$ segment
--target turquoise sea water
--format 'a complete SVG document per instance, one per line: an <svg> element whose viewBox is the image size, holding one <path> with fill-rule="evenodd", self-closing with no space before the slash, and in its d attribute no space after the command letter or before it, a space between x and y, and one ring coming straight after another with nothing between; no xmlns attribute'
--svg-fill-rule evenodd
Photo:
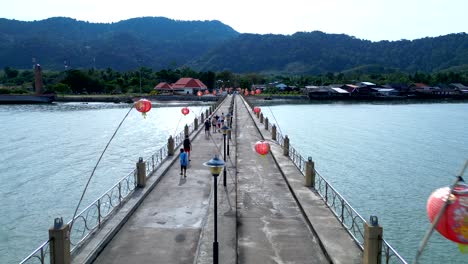
<svg viewBox="0 0 468 264"><path fill-rule="evenodd" d="M316 170L334 186L367 221L371 215L377 215L384 230L384 237L408 262L412 262L416 254L418 246L430 224L426 215L426 202L432 191L451 184L468 158L468 103L370 104L352 104L334 103L332 104L313 104L262 106L262 111L269 119L271 123L277 123L283 134L288 135L291 143L306 159L310 155L315 162ZM419 263L468 263L468 255L460 253L456 244L445 239L435 231ZM464 180L468 180L468 173Z"/></svg>
<svg viewBox="0 0 468 264"><path fill-rule="evenodd" d="M367 219L372 215L377 215L384 230L384 236L409 262L414 258L418 245L429 225L425 211L425 203L431 192L436 189L450 184L468 156L468 104L346 104L335 103L331 104L313 104L262 106L263 113L267 115L272 123L278 122L280 131L290 137L292 146L301 152L304 157L313 156L317 170ZM129 104L86 104L64 103L51 105L10 106L0 105L0 256L0 263L17 263L48 238L47 229L52 226L54 218L62 216L66 222L71 218L87 179L106 144L129 109ZM139 112L133 110L123 124L106 153L91 183L82 207L87 205L133 169L139 157L148 157L166 143L168 137L192 122L194 117L193 113L200 114L206 106L190 106L192 113L185 117L180 114L181 104L155 106L144 120ZM434 233L420 263L468 263L468 255L461 255L455 245Z"/></svg>
<svg viewBox="0 0 468 264"><path fill-rule="evenodd" d="M66 223L71 219L85 185L98 159L115 130L131 107L127 104L89 103L60 103L49 105L0 105L0 263L18 263L48 238L48 231L56 217L62 217ZM208 105L189 106L191 113L186 116L182 115L180 110L185 104L175 104L168 105L154 105L145 120L140 113L133 109L123 123L102 159L90 184L80 208L84 208L106 191L121 178L128 175L134 168L139 157L148 158L166 144L169 136L180 132L186 124L191 124L196 115L200 115Z"/></svg>

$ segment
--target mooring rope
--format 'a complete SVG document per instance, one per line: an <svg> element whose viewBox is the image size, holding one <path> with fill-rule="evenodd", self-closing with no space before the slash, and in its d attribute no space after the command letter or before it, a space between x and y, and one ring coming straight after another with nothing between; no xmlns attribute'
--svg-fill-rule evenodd
<svg viewBox="0 0 468 264"><path fill-rule="evenodd" d="M120 123L114 132L101 154L96 164L93 169L91 174L89 177L81 196L77 206L74 212L70 226L70 230L72 230L72 227L74 223L77 212L80 206L86 192L91 180L94 175L97 168L102 158L113 139L117 133L119 129L131 111L134 107L135 103L134 105L133 103L131 107Z"/></svg>

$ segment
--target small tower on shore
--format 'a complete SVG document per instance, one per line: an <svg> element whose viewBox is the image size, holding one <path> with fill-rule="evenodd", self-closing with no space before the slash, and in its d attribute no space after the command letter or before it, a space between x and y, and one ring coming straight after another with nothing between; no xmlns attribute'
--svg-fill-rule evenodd
<svg viewBox="0 0 468 264"><path fill-rule="evenodd" d="M41 67L39 64L35 64L34 70L35 74L35 93L36 95L40 95L43 93L43 89L42 72Z"/></svg>

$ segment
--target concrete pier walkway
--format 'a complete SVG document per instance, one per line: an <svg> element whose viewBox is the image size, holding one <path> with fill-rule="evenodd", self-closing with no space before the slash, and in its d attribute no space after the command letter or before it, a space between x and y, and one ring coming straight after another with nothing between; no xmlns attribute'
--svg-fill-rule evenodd
<svg viewBox="0 0 468 264"><path fill-rule="evenodd" d="M316 195L300 183L300 173L286 157L277 157L280 147L272 145L272 153L262 157L254 151L254 144L266 136L241 97L229 95L219 106L214 114L227 113L232 100L234 100L234 113L232 137L226 159L226 183L222 172L218 179L218 215L219 263L361 263L360 250ZM73 258L74 263L213 263L213 177L203 163L209 160L216 154L222 159L224 154L222 133L212 133L206 137L202 124L199 129L191 134L193 148L186 178L181 177L178 156L171 157L159 171L160 177L151 177L146 187L137 191L134 196L107 225Z"/></svg>

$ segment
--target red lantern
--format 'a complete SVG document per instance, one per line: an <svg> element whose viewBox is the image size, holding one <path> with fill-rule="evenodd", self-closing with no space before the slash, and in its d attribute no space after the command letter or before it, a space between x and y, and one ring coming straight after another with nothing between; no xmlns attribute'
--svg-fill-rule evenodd
<svg viewBox="0 0 468 264"><path fill-rule="evenodd" d="M212 94L215 95L216 95L216 90L213 90Z"/></svg>
<svg viewBox="0 0 468 264"><path fill-rule="evenodd" d="M260 94L261 94L261 90L260 89L256 89L255 92L257 95Z"/></svg>
<svg viewBox="0 0 468 264"><path fill-rule="evenodd" d="M203 95L202 91L198 91L197 94L197 96L201 97Z"/></svg>
<svg viewBox="0 0 468 264"><path fill-rule="evenodd" d="M453 194L449 195L450 189L449 187L440 188L434 191L429 198L427 204L427 208L428 216L431 222L432 223L448 198L449 202L436 227L436 230L442 235L448 239L460 244L468 245L468 184L460 183L454 186Z"/></svg>
<svg viewBox="0 0 468 264"><path fill-rule="evenodd" d="M269 143L262 140L260 141L258 141L255 145L255 151L259 154L263 156L265 156L270 151L270 147Z"/></svg>
<svg viewBox="0 0 468 264"><path fill-rule="evenodd" d="M146 118L146 113L151 110L152 104L151 106L151 101L150 101L146 99L141 99L136 102L135 103L134 105L137 111L141 112L144 118Z"/></svg>
<svg viewBox="0 0 468 264"><path fill-rule="evenodd" d="M250 93L246 90L244 93L245 96L248 96L249 94Z"/></svg>
<svg viewBox="0 0 468 264"><path fill-rule="evenodd" d="M261 112L261 108L259 107L254 107L253 111L255 111L253 112L257 114Z"/></svg>
<svg viewBox="0 0 468 264"><path fill-rule="evenodd" d="M205 90L205 94L209 94L209 91L207 90Z"/></svg>
<svg viewBox="0 0 468 264"><path fill-rule="evenodd" d="M186 107L185 107L181 109L182 114L185 115L189 114L190 110Z"/></svg>
<svg viewBox="0 0 468 264"><path fill-rule="evenodd" d="M252 90L251 93L251 95L255 95L255 91Z"/></svg>

